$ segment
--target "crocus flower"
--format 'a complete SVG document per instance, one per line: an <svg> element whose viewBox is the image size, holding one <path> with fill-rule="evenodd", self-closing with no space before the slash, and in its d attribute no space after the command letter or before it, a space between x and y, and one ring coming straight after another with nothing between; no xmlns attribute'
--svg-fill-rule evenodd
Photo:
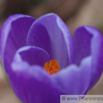
<svg viewBox="0 0 103 103"><path fill-rule="evenodd" d="M76 30L73 38L68 28L62 20L55 14L51 13L43 16L37 19L35 19L32 17L25 15L19 14L10 16L4 23L1 29L0 35L1 35L0 41L1 47L1 59L4 67L9 79L11 86L18 97L23 103L59 103L60 101L60 95L83 95L85 94L96 84L100 77L102 73L103 61L103 38L101 34L98 30L93 27L87 26L82 26L76 29Z"/></svg>

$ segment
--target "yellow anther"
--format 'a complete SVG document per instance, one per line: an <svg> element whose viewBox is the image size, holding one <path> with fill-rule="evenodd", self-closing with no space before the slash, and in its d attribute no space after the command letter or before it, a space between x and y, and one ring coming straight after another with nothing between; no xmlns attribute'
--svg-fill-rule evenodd
<svg viewBox="0 0 103 103"><path fill-rule="evenodd" d="M58 63L59 62L55 60L51 60L50 63L48 62L47 61L43 67L49 74L53 74L59 72L60 71L60 67Z"/></svg>

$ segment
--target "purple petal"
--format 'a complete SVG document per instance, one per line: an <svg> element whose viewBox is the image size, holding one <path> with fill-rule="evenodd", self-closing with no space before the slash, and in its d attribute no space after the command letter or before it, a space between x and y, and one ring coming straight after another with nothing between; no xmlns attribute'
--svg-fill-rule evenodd
<svg viewBox="0 0 103 103"><path fill-rule="evenodd" d="M1 39L0 37L1 41L0 39L1 49L1 58L4 66L7 72L8 72L9 66L12 61L14 55L18 48L19 49L21 47L26 45L26 40L28 32L29 29L31 25L35 20L35 19L29 16L25 15L17 14L18 15L13 15L8 18L3 25L1 29L1 34L0 32Z"/></svg>
<svg viewBox="0 0 103 103"><path fill-rule="evenodd" d="M48 14L41 17L35 21L31 27L29 33L27 40L28 45L31 45L39 47L43 49L48 52L49 56L50 54L50 59L54 59L58 61L60 65L61 69L69 65L69 63L73 63L74 58L73 41L72 36L68 28L60 18L55 14L51 13L52 14Z"/></svg>
<svg viewBox="0 0 103 103"><path fill-rule="evenodd" d="M53 78L57 81L58 85L60 85L63 90L64 88L64 90L67 95L83 95L87 92L91 78L92 75L90 74L92 74L91 61L92 60L91 57L88 57L84 59L81 63L79 67L75 65L71 65L66 68L61 70L62 71L52 76L52 78Z"/></svg>
<svg viewBox="0 0 103 103"><path fill-rule="evenodd" d="M89 89L91 89L96 83L99 79L102 73L103 63L103 38L101 33L96 29L92 27L88 26L81 26L83 27L79 27L76 31L74 37L75 47L76 55L76 59L75 63L78 65L80 64L81 60L90 55L92 56L92 63L91 61L92 69L91 80Z"/></svg>
<svg viewBox="0 0 103 103"><path fill-rule="evenodd" d="M45 63L45 62L49 62L50 60L50 58L47 52L42 49L38 47L32 46L27 46L20 48L16 53L14 59L15 61L19 60L17 61L22 61L22 60L27 62L31 65L38 65L43 67Z"/></svg>
<svg viewBox="0 0 103 103"><path fill-rule="evenodd" d="M26 62L20 61L22 62L13 62L12 65L12 72L10 76L9 75L10 83L14 91L19 98L23 103L60 103L60 94L64 94L63 93L59 87L58 85L57 87L55 80L51 79L51 78L48 73L46 73L41 67L34 65L36 66L31 66L26 63Z"/></svg>
<svg viewBox="0 0 103 103"><path fill-rule="evenodd" d="M91 55L91 40L93 36L90 32L89 34L88 32L83 26L78 28L77 28L74 34L74 38L75 50L75 62L78 66L79 65L82 59L86 57Z"/></svg>
<svg viewBox="0 0 103 103"><path fill-rule="evenodd" d="M92 27L88 26L85 26L85 28L88 32L92 34L93 36L91 43L91 48L92 62L92 77L90 85L90 88L88 89L90 89L97 83L100 78L102 74L103 64L103 37L101 33L96 29Z"/></svg>

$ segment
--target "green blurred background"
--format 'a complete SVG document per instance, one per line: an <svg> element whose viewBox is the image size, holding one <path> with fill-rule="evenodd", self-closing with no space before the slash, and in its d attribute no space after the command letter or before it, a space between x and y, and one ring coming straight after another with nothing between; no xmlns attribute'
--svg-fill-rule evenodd
<svg viewBox="0 0 103 103"><path fill-rule="evenodd" d="M53 12L59 15L67 25L69 28L72 34L74 34L75 29L80 26L84 25L88 25L96 27L98 29L103 33L103 0L0 0L0 27L1 27L3 23L9 15L20 13L18 14L25 14L30 15L36 18L37 18L47 13ZM0 103L20 103L20 102L15 95L12 90L9 84L9 82L5 72L2 66L2 64L0 64ZM97 94L102 95L103 93L103 75L100 80L96 85L88 94Z"/></svg>

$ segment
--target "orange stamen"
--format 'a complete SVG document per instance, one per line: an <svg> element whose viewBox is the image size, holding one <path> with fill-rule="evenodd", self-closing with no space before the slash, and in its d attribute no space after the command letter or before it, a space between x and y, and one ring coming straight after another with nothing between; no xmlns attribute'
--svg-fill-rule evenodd
<svg viewBox="0 0 103 103"><path fill-rule="evenodd" d="M53 74L59 72L60 71L60 67L58 63L59 62L55 60L51 60L50 63L48 62L47 61L43 67L49 74Z"/></svg>

